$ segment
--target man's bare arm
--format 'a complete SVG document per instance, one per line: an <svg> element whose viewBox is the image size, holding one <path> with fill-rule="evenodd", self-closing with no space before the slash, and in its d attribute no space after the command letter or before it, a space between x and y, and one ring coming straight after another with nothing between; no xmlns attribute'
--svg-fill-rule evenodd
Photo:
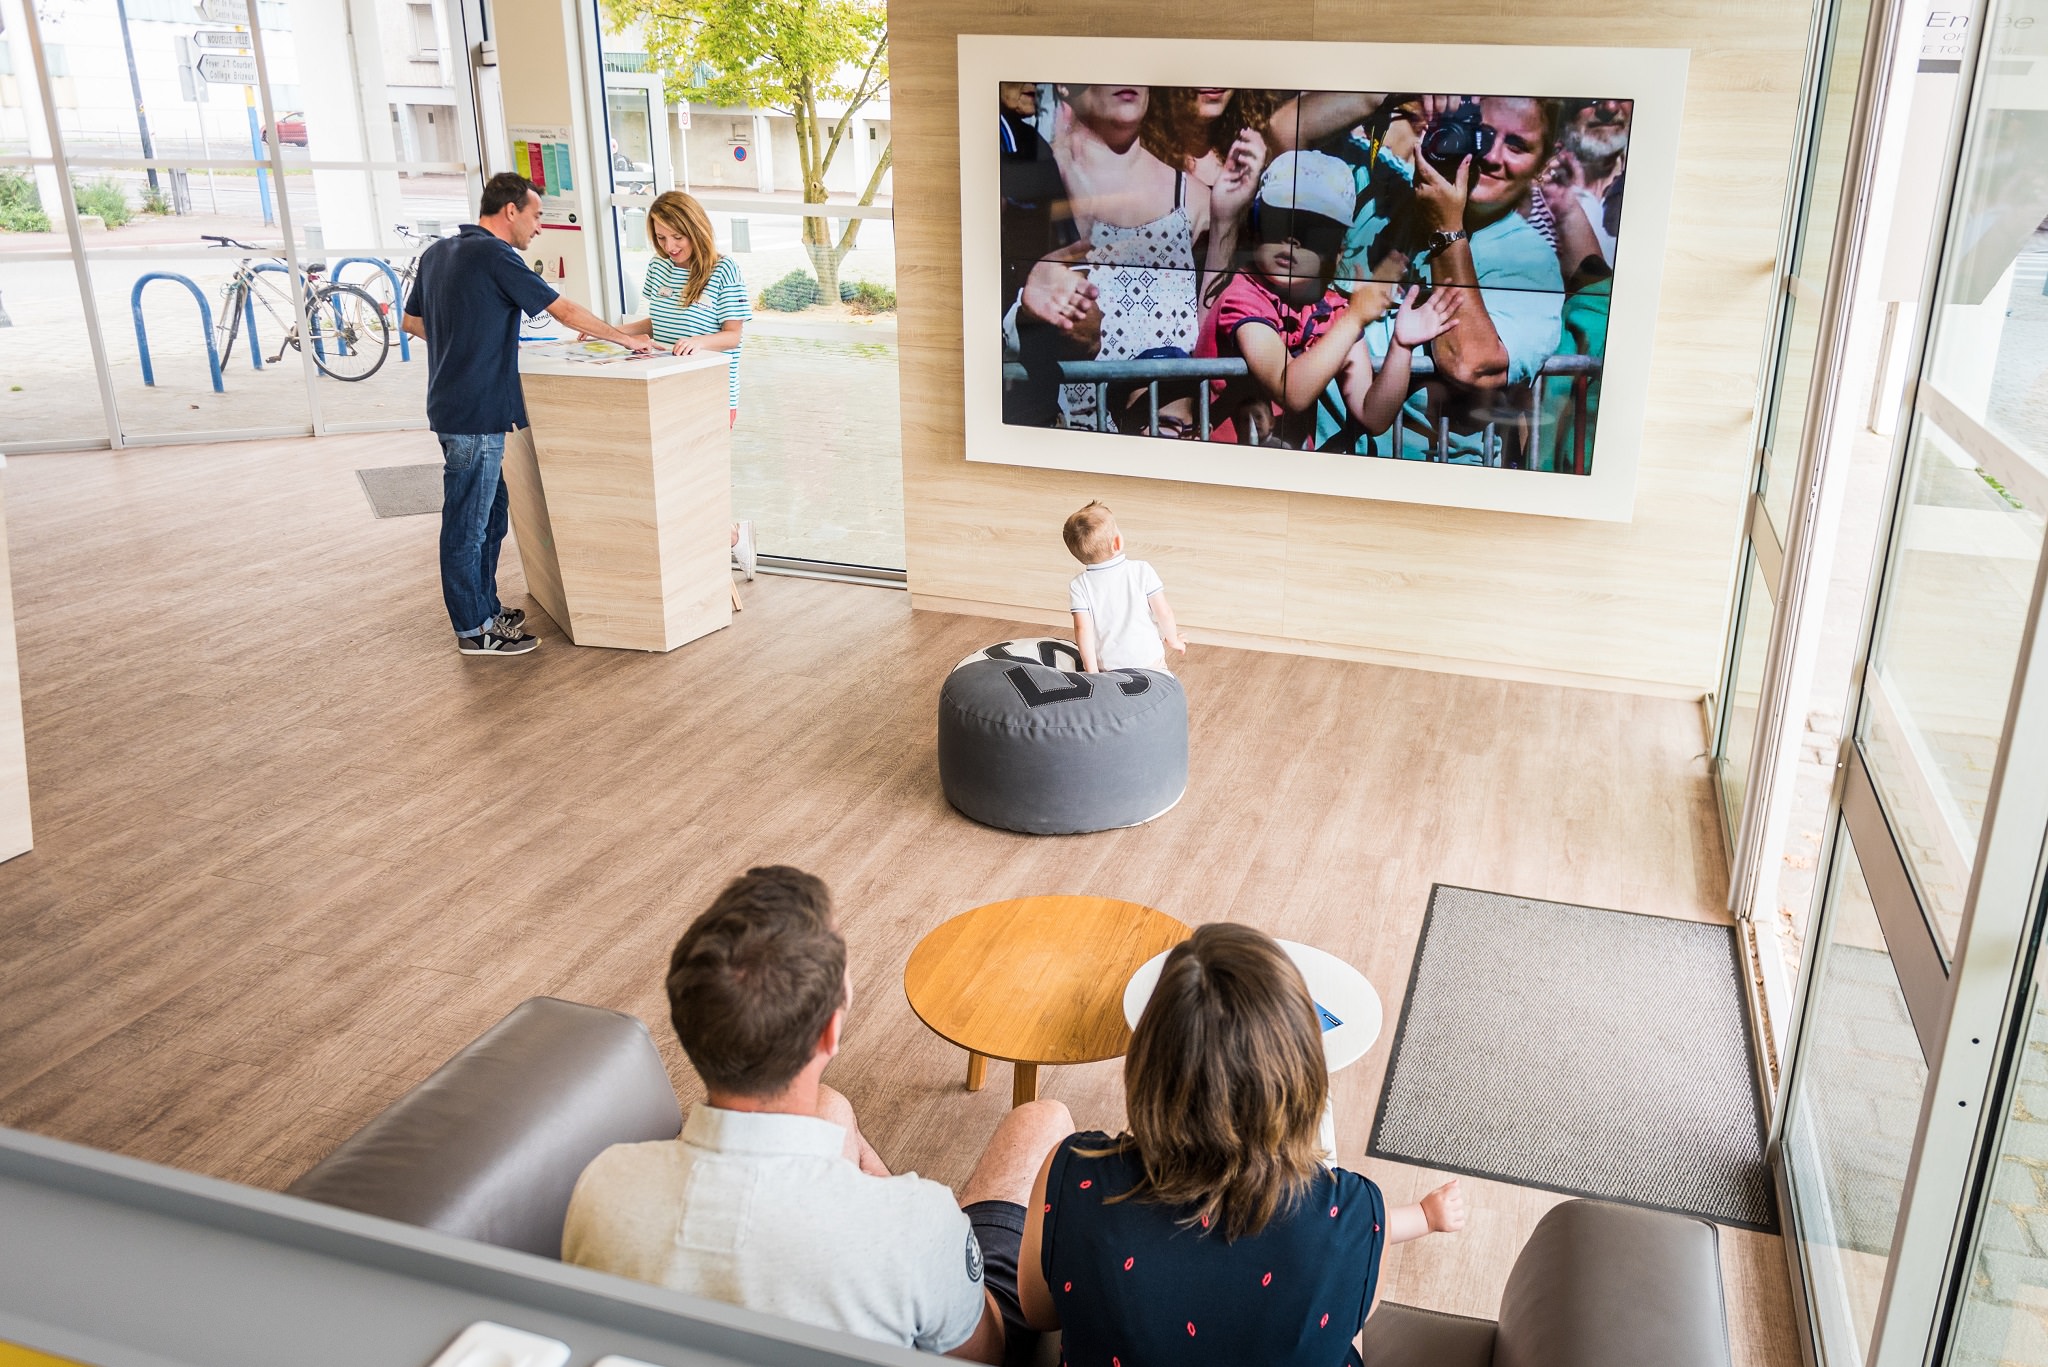
<svg viewBox="0 0 2048 1367"><path fill-rule="evenodd" d="M639 352L650 352L658 349L650 336L632 334L613 326L565 296L560 296L548 306L547 312L560 323L577 331L617 343Z"/></svg>
<svg viewBox="0 0 2048 1367"><path fill-rule="evenodd" d="M404 332L425 342L426 334L423 317L417 314L406 312L401 314L401 327Z"/></svg>
<svg viewBox="0 0 2048 1367"><path fill-rule="evenodd" d="M1274 112L1267 135L1276 156L1283 151L1301 149L1364 122L1378 109L1382 97L1372 93L1310 92L1286 102Z"/></svg>

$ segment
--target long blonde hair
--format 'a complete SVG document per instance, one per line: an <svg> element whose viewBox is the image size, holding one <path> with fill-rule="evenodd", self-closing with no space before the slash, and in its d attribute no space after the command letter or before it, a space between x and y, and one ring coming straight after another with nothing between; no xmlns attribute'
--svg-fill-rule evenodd
<svg viewBox="0 0 2048 1367"><path fill-rule="evenodd" d="M681 307L687 308L699 299L720 259L708 214L698 201L686 193L673 190L658 195L648 210L646 225L650 244L660 251L656 238L657 227L665 228L673 235L682 237L690 243L689 275L680 302Z"/></svg>

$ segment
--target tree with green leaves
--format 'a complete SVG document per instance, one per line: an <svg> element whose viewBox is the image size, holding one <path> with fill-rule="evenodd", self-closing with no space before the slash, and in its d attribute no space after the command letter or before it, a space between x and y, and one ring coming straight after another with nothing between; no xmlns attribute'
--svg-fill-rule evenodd
<svg viewBox="0 0 2048 1367"><path fill-rule="evenodd" d="M789 115L794 121L805 203L827 203L826 174L843 147L858 111L886 89L888 76L886 0L603 0L606 18L614 33L637 24L653 64L665 74L666 97L726 107L772 108ZM802 239L826 300L838 299L840 264L855 244L862 219L850 218L835 239L829 218L804 218ZM857 202L870 206L891 163L893 147L884 147ZM826 105L840 106L836 116L823 112Z"/></svg>

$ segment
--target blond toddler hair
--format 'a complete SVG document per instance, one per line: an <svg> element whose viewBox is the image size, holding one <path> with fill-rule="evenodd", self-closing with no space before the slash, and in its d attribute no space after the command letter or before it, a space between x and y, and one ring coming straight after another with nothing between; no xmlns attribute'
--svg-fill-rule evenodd
<svg viewBox="0 0 2048 1367"><path fill-rule="evenodd" d="M1067 519L1063 528L1063 540L1070 551L1082 564L1096 564L1109 558L1117 530L1111 510L1098 501L1092 501Z"/></svg>

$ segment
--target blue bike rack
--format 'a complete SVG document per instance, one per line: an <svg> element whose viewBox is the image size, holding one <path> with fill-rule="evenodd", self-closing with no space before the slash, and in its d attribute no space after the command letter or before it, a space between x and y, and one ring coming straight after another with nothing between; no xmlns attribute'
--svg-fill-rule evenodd
<svg viewBox="0 0 2048 1367"><path fill-rule="evenodd" d="M372 257L349 257L334 263L329 271L329 279L339 283L342 270L348 265L361 263L374 265L384 274L391 286L395 310L403 311L405 302L401 296L401 287L398 275L386 261ZM403 330L401 318L392 323L397 328L402 362L409 361L409 335Z"/></svg>
<svg viewBox="0 0 2048 1367"><path fill-rule="evenodd" d="M131 294L131 309L138 342L142 374L145 386L154 387L154 378L143 315L140 305L145 286L154 280L169 280L177 282L189 290L199 305L213 391L224 394L224 384L218 350L214 340L210 307L201 289L190 279L180 274L168 272L149 272L138 278Z"/></svg>

